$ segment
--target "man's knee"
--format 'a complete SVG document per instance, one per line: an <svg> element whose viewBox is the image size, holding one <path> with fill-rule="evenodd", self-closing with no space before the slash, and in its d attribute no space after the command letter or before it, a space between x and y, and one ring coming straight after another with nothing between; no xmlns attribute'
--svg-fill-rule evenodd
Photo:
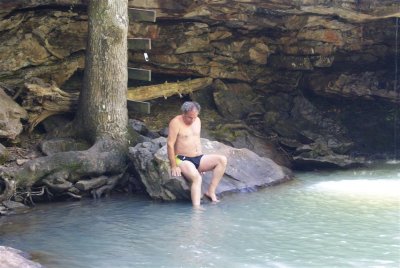
<svg viewBox="0 0 400 268"><path fill-rule="evenodd" d="M202 178L200 174L195 174L190 178L192 179L192 183L197 184L201 184L202 182Z"/></svg>
<svg viewBox="0 0 400 268"><path fill-rule="evenodd" d="M223 166L226 167L227 163L227 157L223 155L220 155L219 159L219 163Z"/></svg>

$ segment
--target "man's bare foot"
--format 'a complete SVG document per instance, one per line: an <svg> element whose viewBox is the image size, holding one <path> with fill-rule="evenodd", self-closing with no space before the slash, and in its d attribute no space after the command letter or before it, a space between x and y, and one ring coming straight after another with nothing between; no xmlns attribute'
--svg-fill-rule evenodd
<svg viewBox="0 0 400 268"><path fill-rule="evenodd" d="M193 209L196 211L204 211L205 209L203 206L199 205L193 205Z"/></svg>
<svg viewBox="0 0 400 268"><path fill-rule="evenodd" d="M220 202L220 201L215 194L212 195L208 194L208 192L207 192L203 194L205 195L204 196L214 203L216 203Z"/></svg>

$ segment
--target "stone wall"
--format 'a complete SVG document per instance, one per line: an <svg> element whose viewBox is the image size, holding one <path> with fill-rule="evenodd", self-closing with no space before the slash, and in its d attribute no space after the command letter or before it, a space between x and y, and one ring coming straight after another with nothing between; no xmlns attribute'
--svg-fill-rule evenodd
<svg viewBox="0 0 400 268"><path fill-rule="evenodd" d="M222 117L220 127L224 124L240 123L246 131L218 135L219 140L232 145L258 148L258 143L272 143L297 163L311 163L317 159L338 164L352 162L353 156L362 155L394 154L395 133L400 133L399 120L395 120L399 110L399 89L395 89L396 19L400 14L397 1L328 1L324 0L274 1L257 0L249 1L213 1L131 0L130 7L155 9L157 13L157 23L144 23L130 22L129 37L150 37L152 41L152 50L148 52L151 61L145 62L142 53L130 51L129 56L129 65L153 70L153 83L161 83L200 77L209 77L215 80L210 89L191 95L194 99L208 100L207 106L216 110ZM79 90L79 76L84 68L84 58L87 24L85 1L48 1L24 1L20 0L2 7L0 15L0 83L8 87L10 96L20 91L23 99L24 82L31 77L38 77L66 89ZM216 131L215 124L208 126L211 133ZM371 135L368 129L380 129ZM163 99L158 102L169 102Z"/></svg>

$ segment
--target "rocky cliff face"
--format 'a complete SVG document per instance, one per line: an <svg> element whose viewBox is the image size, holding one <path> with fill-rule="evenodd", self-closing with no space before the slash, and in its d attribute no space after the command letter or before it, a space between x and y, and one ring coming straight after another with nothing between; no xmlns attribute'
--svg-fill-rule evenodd
<svg viewBox="0 0 400 268"><path fill-rule="evenodd" d="M162 83L191 78L204 77L214 78L214 82L209 90L203 90L190 96L201 101L207 99L224 119L225 126L240 125L240 129L228 127L218 135L218 139L235 146L246 146L262 155L265 151L260 144L273 143L289 155L294 164L302 165L319 163L345 166L359 160L353 157L361 155L393 155L400 150L400 95L395 66L398 61L399 45L396 39L400 9L398 1L348 0L300 0L296 1L254 0L202 0L195 1L149 0L131 0L130 7L154 9L157 13L157 23L144 23L130 22L129 37L150 37L152 41L152 50L148 52L151 61L145 62L142 53L130 51L129 65L151 69L153 73L153 83ZM85 1L60 0L56 1L36 0L0 4L0 84L10 96L20 93L19 103L23 102L24 82L33 77L37 77L54 82L63 89L79 89L79 76L84 68L84 58L87 22ZM224 129L224 125L219 123L218 128Z"/></svg>

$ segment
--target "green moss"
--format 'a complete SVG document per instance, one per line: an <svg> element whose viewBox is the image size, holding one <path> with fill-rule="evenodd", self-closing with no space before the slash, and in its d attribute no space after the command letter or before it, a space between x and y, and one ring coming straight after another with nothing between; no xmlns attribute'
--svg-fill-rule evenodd
<svg viewBox="0 0 400 268"><path fill-rule="evenodd" d="M74 171L80 169L82 167L83 163L79 163L73 162L75 163L67 163L63 164L60 166L60 170Z"/></svg>
<svg viewBox="0 0 400 268"><path fill-rule="evenodd" d="M216 140L232 142L236 140L239 137L241 137L249 134L247 132L245 129L238 128L234 128L230 125L218 125L215 130L209 132L214 136Z"/></svg>
<svg viewBox="0 0 400 268"><path fill-rule="evenodd" d="M2 165L6 163L9 159L10 155L8 151L6 151L1 155L0 156L0 165Z"/></svg>

